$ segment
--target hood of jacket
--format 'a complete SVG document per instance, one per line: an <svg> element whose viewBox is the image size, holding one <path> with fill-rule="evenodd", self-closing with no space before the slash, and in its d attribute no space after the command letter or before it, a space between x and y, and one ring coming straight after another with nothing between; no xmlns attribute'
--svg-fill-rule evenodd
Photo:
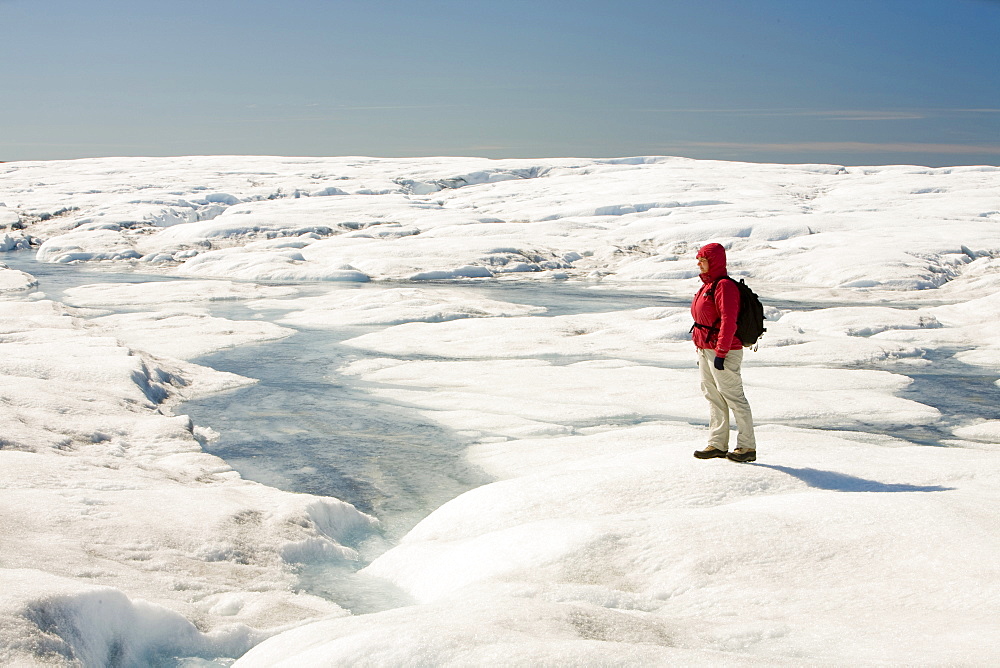
<svg viewBox="0 0 1000 668"><path fill-rule="evenodd" d="M724 247L717 243L711 243L702 247L698 252L697 257L704 257L708 259L709 263L709 273L700 275L701 280L706 283L712 282L726 275L727 275L726 252Z"/></svg>

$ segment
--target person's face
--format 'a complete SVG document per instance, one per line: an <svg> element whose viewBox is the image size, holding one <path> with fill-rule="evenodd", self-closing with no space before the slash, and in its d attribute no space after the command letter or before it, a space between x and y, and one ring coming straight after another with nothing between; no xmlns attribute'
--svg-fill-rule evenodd
<svg viewBox="0 0 1000 668"><path fill-rule="evenodd" d="M709 272L709 262L708 258L698 256L697 260L699 269L702 274L705 274Z"/></svg>

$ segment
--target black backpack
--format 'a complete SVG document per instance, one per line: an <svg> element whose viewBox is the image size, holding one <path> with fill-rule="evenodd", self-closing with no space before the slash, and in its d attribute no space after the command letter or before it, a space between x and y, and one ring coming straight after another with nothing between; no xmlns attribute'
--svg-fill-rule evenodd
<svg viewBox="0 0 1000 668"><path fill-rule="evenodd" d="M756 346L759 339L766 330L764 326L765 317L763 306L759 298L746 283L742 278L738 281L727 275L716 280L707 294L714 295L714 291L719 281L728 279L734 282L740 290L740 307L737 319L736 335L745 347ZM711 327L714 331L718 327Z"/></svg>

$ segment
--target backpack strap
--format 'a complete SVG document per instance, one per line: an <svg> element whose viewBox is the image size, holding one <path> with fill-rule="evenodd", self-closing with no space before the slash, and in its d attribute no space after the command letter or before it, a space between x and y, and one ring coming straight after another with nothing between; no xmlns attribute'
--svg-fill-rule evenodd
<svg viewBox="0 0 1000 668"><path fill-rule="evenodd" d="M705 294L714 297L715 290L719 282L726 279L738 284L737 281L727 274L718 278L714 280L711 287Z"/></svg>

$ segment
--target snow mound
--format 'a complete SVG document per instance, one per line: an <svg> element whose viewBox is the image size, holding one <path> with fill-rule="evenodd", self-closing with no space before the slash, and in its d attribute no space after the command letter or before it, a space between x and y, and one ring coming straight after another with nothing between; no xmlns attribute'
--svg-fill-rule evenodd
<svg viewBox="0 0 1000 668"><path fill-rule="evenodd" d="M0 294L15 292L22 292L37 287L38 283L35 277L25 272L9 268L7 265L0 263Z"/></svg>
<svg viewBox="0 0 1000 668"><path fill-rule="evenodd" d="M278 308L295 310L281 318L281 322L291 325L309 327L338 327L348 325L391 325L409 322L442 322L465 318L512 316L519 316L544 312L544 308L516 304L471 296L465 292L454 290L426 290L415 288L391 288L377 291L337 291L314 297L306 297L290 300L258 300L248 304L249 308L260 309Z"/></svg>
<svg viewBox="0 0 1000 668"><path fill-rule="evenodd" d="M239 656L262 638L244 625L237 624L205 633L177 612L142 600L132 600L118 589L83 584L78 580L53 576L43 571L30 569L1 569L0 577L0 661L5 665L81 665L85 666L150 665L180 656L197 657Z"/></svg>
<svg viewBox="0 0 1000 668"><path fill-rule="evenodd" d="M986 420L978 423L957 428L954 431L955 436L964 439L994 444L1000 444L1000 421L996 420Z"/></svg>
<svg viewBox="0 0 1000 668"><path fill-rule="evenodd" d="M64 294L67 305L82 307L124 307L179 303L187 305L209 302L267 298L295 294L297 289L289 287L266 286L228 281L204 280L176 280L133 283L107 283L87 285L70 289Z"/></svg>

